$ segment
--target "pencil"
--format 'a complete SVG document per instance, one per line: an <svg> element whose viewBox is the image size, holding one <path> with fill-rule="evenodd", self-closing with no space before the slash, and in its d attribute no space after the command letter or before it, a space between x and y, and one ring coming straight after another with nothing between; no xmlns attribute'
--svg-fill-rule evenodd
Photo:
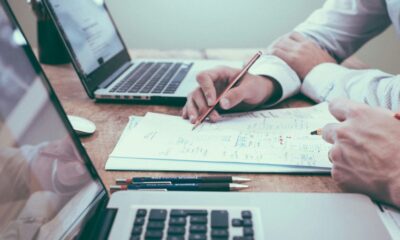
<svg viewBox="0 0 400 240"><path fill-rule="evenodd" d="M316 130L315 130L311 132L310 131L310 135L322 135L322 130L321 128ZM395 118L395 119L400 120L400 112L396 113L392 116Z"/></svg>
<svg viewBox="0 0 400 240"><path fill-rule="evenodd" d="M309 134L312 135L322 135L322 129L318 129L313 131Z"/></svg>
<svg viewBox="0 0 400 240"><path fill-rule="evenodd" d="M220 95L213 104L214 105L210 106L208 110L200 116L198 118L195 123L194 128L193 126L192 131L200 125L215 108L216 106L228 91L236 85L247 72L250 68L259 58L262 54L261 50L254 55L251 59L243 68L235 78Z"/></svg>

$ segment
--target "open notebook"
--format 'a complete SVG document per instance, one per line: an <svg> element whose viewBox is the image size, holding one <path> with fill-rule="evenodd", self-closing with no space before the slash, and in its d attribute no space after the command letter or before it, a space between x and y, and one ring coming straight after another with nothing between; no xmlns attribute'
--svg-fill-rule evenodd
<svg viewBox="0 0 400 240"><path fill-rule="evenodd" d="M320 136L310 136L310 132L330 122L336 121L329 113L326 102L312 107L270 110L224 115L222 120L217 123L204 123L192 132L192 125L178 116L173 116L148 112L145 117L131 117L129 122L113 152L111 153L106 165L106 170L155 170L178 171L265 172L329 172L331 166L327 156L330 145L324 142Z"/></svg>

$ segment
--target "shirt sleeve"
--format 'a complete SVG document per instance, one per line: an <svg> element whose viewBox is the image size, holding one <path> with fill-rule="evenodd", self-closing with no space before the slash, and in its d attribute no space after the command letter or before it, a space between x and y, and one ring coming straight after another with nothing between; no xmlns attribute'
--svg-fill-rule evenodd
<svg viewBox="0 0 400 240"><path fill-rule="evenodd" d="M249 70L250 74L265 76L271 78L277 82L280 86L282 90L281 96L274 102L268 101L263 107L271 106L278 103L287 98L297 94L300 90L301 81L295 71L288 66L284 61L279 58L275 56L269 55L263 55Z"/></svg>
<svg viewBox="0 0 400 240"><path fill-rule="evenodd" d="M363 70L359 70L349 69L339 65L330 63L324 63L314 68L306 77L301 88L302 93L317 102L326 101L330 101L339 97L344 97L373 106L384 107L393 111L400 111L400 75L392 75L375 69Z"/></svg>
<svg viewBox="0 0 400 240"><path fill-rule="evenodd" d="M391 24L385 0L375 0L371 1L365 0L327 0L321 9L319 9L312 13L306 21L296 27L294 31L299 32L316 41L319 45L330 53L339 63L354 53L369 40L383 31Z"/></svg>

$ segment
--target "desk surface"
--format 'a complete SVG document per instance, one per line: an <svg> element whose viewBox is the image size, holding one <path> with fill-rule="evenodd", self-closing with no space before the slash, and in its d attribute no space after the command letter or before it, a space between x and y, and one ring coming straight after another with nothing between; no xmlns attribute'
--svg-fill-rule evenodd
<svg viewBox="0 0 400 240"><path fill-rule="evenodd" d="M96 103L88 98L80 82L71 65L52 66L46 65L42 65L59 98L63 106L68 114L81 116L92 120L97 125L97 131L93 136L82 139L87 151L103 180L107 186L114 184L116 178L126 178L134 176L163 176L186 175L195 175L196 173L151 172L144 172L134 171L130 172L114 171L105 171L104 167L108 157L116 144L127 122L130 115L143 115L148 111L178 115L180 111L180 107L153 105L118 104L106 103ZM339 192L341 191L332 180L329 176L286 175L282 174L233 174L236 175L251 178L253 181L249 183L250 187L247 191L290 192ZM248 49L215 49L211 50L183 50L175 51L141 50L132 51L130 55L134 58L164 58L217 59L230 59L235 60L239 59L244 60L252 56L256 50ZM302 96L284 101L279 107L297 107L310 105L310 101ZM349 66L355 65L361 67L357 60L353 60L348 63ZM199 175L209 175L204 173L199 173Z"/></svg>

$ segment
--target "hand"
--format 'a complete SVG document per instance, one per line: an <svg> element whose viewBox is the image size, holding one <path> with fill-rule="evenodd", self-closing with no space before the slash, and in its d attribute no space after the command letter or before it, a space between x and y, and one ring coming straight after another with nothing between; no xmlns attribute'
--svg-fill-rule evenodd
<svg viewBox="0 0 400 240"><path fill-rule="evenodd" d="M268 53L277 56L283 60L297 73L302 81L312 69L318 65L325 63L337 63L335 59L330 56L326 51L322 49L313 41L306 38L298 32L293 32L282 37L272 44L267 52Z"/></svg>
<svg viewBox="0 0 400 240"><path fill-rule="evenodd" d="M329 153L329 157L333 164L332 173L332 178L343 190L367 194L374 199L400 207L400 153L399 149L400 137L400 121L394 118L393 113L387 110L378 108L372 108L366 105L352 102L348 100L343 99L334 101L330 105L330 112L342 123L328 124L323 129L323 138L328 142L333 144Z"/></svg>
<svg viewBox="0 0 400 240"><path fill-rule="evenodd" d="M229 84L238 74L242 70L226 67L216 68L218 69L209 70L201 73L197 76L197 80L200 85L188 96L186 104L182 111L182 117L191 121L191 123L195 123L196 119L202 114L207 111L209 107L215 102L217 98L225 89ZM246 74L237 86L228 91L225 96L221 100L219 105L221 108L226 110L234 108L238 110L249 110L270 99L274 92L275 87L273 81L265 77L248 74ZM209 116L211 122L216 122L220 117L215 109Z"/></svg>
<svg viewBox="0 0 400 240"><path fill-rule="evenodd" d="M49 143L41 149L40 149L38 154L32 161L30 165L31 189L32 192L45 190L50 191L56 191L64 193L73 192L78 190L90 181L90 176L83 161L79 155L75 150L72 140L68 137L55 141Z"/></svg>

